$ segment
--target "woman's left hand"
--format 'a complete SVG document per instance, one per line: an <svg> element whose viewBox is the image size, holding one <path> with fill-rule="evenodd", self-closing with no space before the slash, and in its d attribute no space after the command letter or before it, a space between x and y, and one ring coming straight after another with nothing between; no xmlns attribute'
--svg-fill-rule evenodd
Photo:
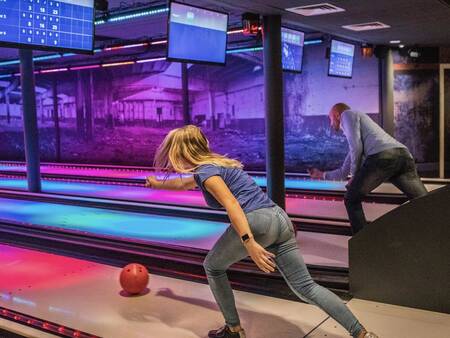
<svg viewBox="0 0 450 338"><path fill-rule="evenodd" d="M249 255L252 259L263 272L270 273L275 271L275 264L273 260L275 256L274 254L266 250L252 238L248 242L244 243Z"/></svg>
<svg viewBox="0 0 450 338"><path fill-rule="evenodd" d="M155 176L148 176L146 179L145 187L150 188L156 189L158 187L158 183L159 183Z"/></svg>

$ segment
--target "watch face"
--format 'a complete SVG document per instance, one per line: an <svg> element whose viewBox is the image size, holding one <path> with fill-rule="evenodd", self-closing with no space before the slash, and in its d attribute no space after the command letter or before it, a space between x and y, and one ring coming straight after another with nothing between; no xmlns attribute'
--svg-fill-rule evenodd
<svg viewBox="0 0 450 338"><path fill-rule="evenodd" d="M241 238L244 243L246 241L250 238L248 234L244 234Z"/></svg>

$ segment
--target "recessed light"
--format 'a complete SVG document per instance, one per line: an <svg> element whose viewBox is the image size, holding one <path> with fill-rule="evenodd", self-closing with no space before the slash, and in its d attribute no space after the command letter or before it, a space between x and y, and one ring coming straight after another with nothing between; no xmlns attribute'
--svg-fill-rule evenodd
<svg viewBox="0 0 450 338"><path fill-rule="evenodd" d="M337 13L346 11L344 9L336 6L329 3L322 3L318 4L289 8L286 8L286 10L291 12L305 16L313 16L329 14Z"/></svg>
<svg viewBox="0 0 450 338"><path fill-rule="evenodd" d="M388 25L381 22L370 22L366 23L364 23L348 25L341 26L345 29L351 30L354 31L366 31L373 30L390 28L391 26Z"/></svg>
<svg viewBox="0 0 450 338"><path fill-rule="evenodd" d="M401 42L401 40L392 40L391 39L390 44L400 44Z"/></svg>
<svg viewBox="0 0 450 338"><path fill-rule="evenodd" d="M399 48L404 48L406 46L402 44L401 45L400 43Z"/></svg>

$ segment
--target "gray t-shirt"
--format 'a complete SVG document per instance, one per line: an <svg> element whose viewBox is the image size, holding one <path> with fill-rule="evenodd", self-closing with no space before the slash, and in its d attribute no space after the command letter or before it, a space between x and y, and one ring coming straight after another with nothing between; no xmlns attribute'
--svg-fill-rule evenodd
<svg viewBox="0 0 450 338"><path fill-rule="evenodd" d="M204 186L204 182L209 178L213 176L220 176L239 203L244 212L248 213L255 210L275 206L275 203L268 197L248 174L241 169L218 166L210 164L199 166L194 175L194 179L201 190L208 206L218 209L222 207L218 201L208 192Z"/></svg>

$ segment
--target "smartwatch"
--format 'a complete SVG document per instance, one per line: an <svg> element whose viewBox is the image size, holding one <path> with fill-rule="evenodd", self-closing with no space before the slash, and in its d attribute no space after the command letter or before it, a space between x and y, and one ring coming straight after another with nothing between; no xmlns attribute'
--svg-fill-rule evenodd
<svg viewBox="0 0 450 338"><path fill-rule="evenodd" d="M243 235L242 234L241 239L242 243L246 243L248 241L252 238L254 237L252 236L251 236L247 233Z"/></svg>

